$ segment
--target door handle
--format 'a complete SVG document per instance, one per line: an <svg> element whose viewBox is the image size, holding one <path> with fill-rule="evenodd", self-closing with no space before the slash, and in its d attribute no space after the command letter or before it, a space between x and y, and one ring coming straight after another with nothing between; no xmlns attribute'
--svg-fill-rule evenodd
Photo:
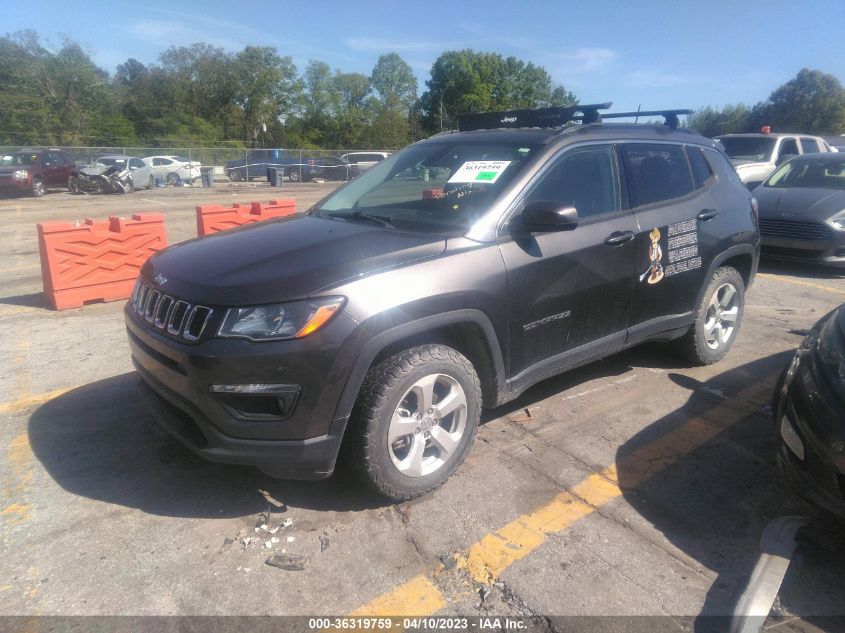
<svg viewBox="0 0 845 633"><path fill-rule="evenodd" d="M635 234L629 230L624 232L615 232L605 239L605 244L612 246L618 246L628 242L635 238Z"/></svg>
<svg viewBox="0 0 845 633"><path fill-rule="evenodd" d="M712 209L704 209L697 215L697 219L701 221L708 221L714 218L719 215L719 211Z"/></svg>

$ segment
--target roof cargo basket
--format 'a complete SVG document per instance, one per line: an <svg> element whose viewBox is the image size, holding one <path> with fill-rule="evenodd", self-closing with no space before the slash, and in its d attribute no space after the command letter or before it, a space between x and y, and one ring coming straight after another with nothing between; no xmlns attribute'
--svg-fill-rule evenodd
<svg viewBox="0 0 845 633"><path fill-rule="evenodd" d="M573 120L580 120L585 123L601 122L600 110L611 108L612 102L597 104L578 104L570 106L540 108L466 114L458 117L458 131L466 131L486 129L532 127L560 127Z"/></svg>
<svg viewBox="0 0 845 633"><path fill-rule="evenodd" d="M666 126L676 130L679 126L679 115L687 115L693 112L688 109L656 110L650 111L607 113L599 112L611 108L612 102L598 104L580 104L569 106L476 113L458 116L458 131L467 131L489 129L531 127L561 127L572 121L579 121L583 124L601 123L603 118L634 118L644 116L663 116Z"/></svg>

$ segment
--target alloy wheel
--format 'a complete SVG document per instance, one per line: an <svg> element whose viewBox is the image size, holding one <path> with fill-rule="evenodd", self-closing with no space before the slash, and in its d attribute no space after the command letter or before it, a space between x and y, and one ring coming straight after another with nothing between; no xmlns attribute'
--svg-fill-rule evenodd
<svg viewBox="0 0 845 633"><path fill-rule="evenodd" d="M730 339L734 332L739 313L739 297L736 287L730 283L724 283L718 287L711 297L707 309L706 317L703 325L706 344L711 349L715 350L725 345Z"/></svg>
<svg viewBox="0 0 845 633"><path fill-rule="evenodd" d="M430 374L418 380L408 389L394 412L388 427L387 440L391 461L398 471L409 477L421 477L429 475L440 469L458 454L458 447L466 429L467 415L467 399L464 390L453 377L443 374Z"/></svg>

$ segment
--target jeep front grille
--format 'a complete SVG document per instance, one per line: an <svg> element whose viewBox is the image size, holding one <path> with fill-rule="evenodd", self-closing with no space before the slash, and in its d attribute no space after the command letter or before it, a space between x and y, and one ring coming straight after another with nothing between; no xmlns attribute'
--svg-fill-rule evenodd
<svg viewBox="0 0 845 633"><path fill-rule="evenodd" d="M182 338L191 342L197 341L202 335L211 318L213 312L212 308L188 302L163 293L150 284L139 279L135 286L130 301L131 310L144 322L150 327L176 337Z"/></svg>

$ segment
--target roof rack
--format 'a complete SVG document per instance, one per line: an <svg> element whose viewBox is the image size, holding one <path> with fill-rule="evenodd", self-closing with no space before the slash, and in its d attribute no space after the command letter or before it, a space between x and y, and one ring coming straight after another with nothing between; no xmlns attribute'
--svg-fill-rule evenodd
<svg viewBox="0 0 845 633"><path fill-rule="evenodd" d="M599 111L609 109L612 105L612 101L599 104L578 104L570 106L540 108L466 114L458 117L458 131L468 131L486 129L532 127L561 127L572 121L579 121L583 124L601 123L604 118L624 118L646 116L663 116L666 126L676 130L679 126L679 114L691 114L693 110L685 109L659 110L633 112L603 113Z"/></svg>
<svg viewBox="0 0 845 633"><path fill-rule="evenodd" d="M597 104L578 104L570 106L550 107L535 109L522 109L497 112L485 112L462 115L458 117L458 131L466 131L485 129L531 127L560 127L573 120L580 120L585 123L601 122L600 110L611 108L612 102Z"/></svg>
<svg viewBox="0 0 845 633"><path fill-rule="evenodd" d="M658 110L630 112L608 113L603 115L604 118L623 118L647 116L664 116L665 125L676 130L679 126L679 115L691 115L693 111L689 109L673 109L671 110Z"/></svg>

